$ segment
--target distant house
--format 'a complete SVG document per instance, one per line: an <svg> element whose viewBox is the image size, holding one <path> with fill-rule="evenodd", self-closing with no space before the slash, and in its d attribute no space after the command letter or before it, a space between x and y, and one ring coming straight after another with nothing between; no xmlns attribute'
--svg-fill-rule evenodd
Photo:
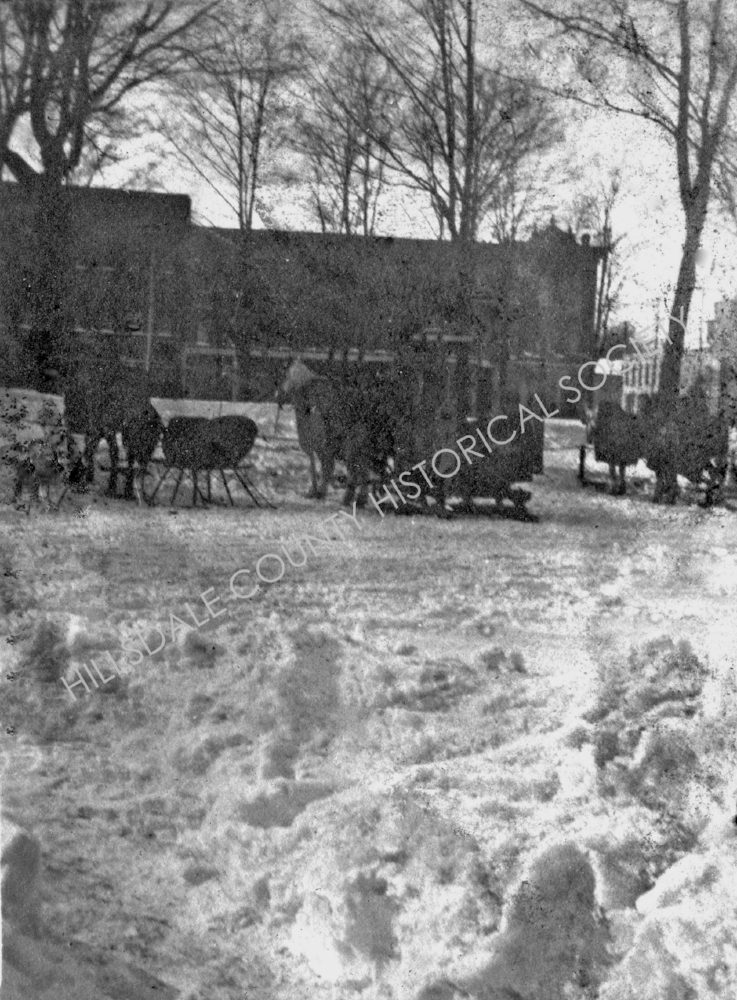
<svg viewBox="0 0 737 1000"><path fill-rule="evenodd" d="M621 404L625 412L639 413L641 397L655 395L659 390L663 351L663 346L661 342L656 350L651 351L651 357L644 357L638 354L629 343L620 367L622 368Z"/></svg>
<svg viewBox="0 0 737 1000"><path fill-rule="evenodd" d="M69 324L73 334L115 337L128 363L148 368L160 394L206 398L271 399L289 357L298 353L318 368L361 361L369 364L412 363L429 353L441 358L446 385L438 390L453 393L470 410L487 408L506 389L538 392L549 408L566 408L558 380L595 356L595 323L598 277L604 251L551 225L524 242L505 245L348 236L334 234L254 231L245 245L238 231L193 226L188 196L67 187L71 210ZM22 294L32 223L32 206L16 184L0 184L0 333L16 356L30 330L30 314Z"/></svg>
<svg viewBox="0 0 737 1000"><path fill-rule="evenodd" d="M650 352L635 351L630 344L623 364L621 404L626 412L639 413L642 397L654 395L659 392L665 342L663 338ZM706 395L712 412L716 413L722 405L722 365L711 349L685 349L681 362L680 394L685 394L698 385Z"/></svg>
<svg viewBox="0 0 737 1000"><path fill-rule="evenodd" d="M715 304L715 314L713 319L707 322L707 331L709 349L720 365L720 377L724 408L732 420L737 420L737 300L724 300Z"/></svg>

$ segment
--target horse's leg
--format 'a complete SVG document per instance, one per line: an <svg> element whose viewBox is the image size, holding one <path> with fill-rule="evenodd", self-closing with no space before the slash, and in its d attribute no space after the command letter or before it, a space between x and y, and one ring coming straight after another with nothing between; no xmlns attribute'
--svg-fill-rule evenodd
<svg viewBox="0 0 737 1000"><path fill-rule="evenodd" d="M319 456L322 474L322 481L316 493L316 498L320 499L324 499L327 495L329 485L332 481L334 472L335 462L335 457L333 453L329 451L325 451Z"/></svg>
<svg viewBox="0 0 737 1000"><path fill-rule="evenodd" d="M68 480L71 487L76 492L84 489L86 481L86 471L83 460L84 454L84 449L80 450L71 433L67 433L67 445L69 460Z"/></svg>
<svg viewBox="0 0 737 1000"><path fill-rule="evenodd" d="M135 499L134 480L135 482L135 472L132 461L129 456L125 477L125 483L124 487L123 498L127 500L131 500Z"/></svg>
<svg viewBox="0 0 737 1000"><path fill-rule="evenodd" d="M474 489L473 470L465 470L459 478L459 491L462 499L460 505L455 508L456 511L471 514L476 513L476 507L473 501Z"/></svg>
<svg viewBox="0 0 737 1000"><path fill-rule="evenodd" d="M452 515L451 511L446 507L446 503L448 496L448 485L445 479L441 479L435 489L435 512L438 517L445 518L450 518ZM472 512L476 510L471 499L471 501Z"/></svg>
<svg viewBox="0 0 737 1000"><path fill-rule="evenodd" d="M666 475L665 478L666 482L665 499L668 504L675 504L680 493L680 489L678 483L678 459L680 452L678 445L681 442L678 442L669 456L665 471Z"/></svg>
<svg viewBox="0 0 737 1000"><path fill-rule="evenodd" d="M126 453L126 468L123 498L127 500L133 500L135 496L134 488L135 472L134 466L135 462L134 448L132 442L124 438L122 438Z"/></svg>
<svg viewBox="0 0 737 1000"><path fill-rule="evenodd" d="M117 497L118 485L118 478L120 470L121 455L117 440L117 433L113 430L112 435L114 445L111 449L111 469L110 476L112 483L113 494Z"/></svg>
<svg viewBox="0 0 737 1000"><path fill-rule="evenodd" d="M370 463L369 459L371 442L367 427L359 426L352 433L346 448L347 488L342 502L344 506L350 506L353 502L357 490L356 507L364 507L368 501L370 470Z"/></svg>
<svg viewBox="0 0 737 1000"><path fill-rule="evenodd" d="M446 502L446 480L441 478L435 489L435 495L437 512L440 516L445 512L446 508L445 506Z"/></svg>
<svg viewBox="0 0 737 1000"><path fill-rule="evenodd" d="M357 477L355 468L353 462L349 459L346 464L347 472L347 482L346 489L342 501L342 506L351 506L353 502L357 485L356 481ZM359 502L361 498L359 494L359 500L356 501L358 507L361 505ZM366 498L363 498L363 506L366 502Z"/></svg>
<svg viewBox="0 0 737 1000"><path fill-rule="evenodd" d="M720 491L725 479L725 471L715 460L711 460L705 471L704 505L706 507L712 507L718 500Z"/></svg>
<svg viewBox="0 0 737 1000"><path fill-rule="evenodd" d="M365 507L368 501L370 472L368 461L358 459L356 470L358 478L359 487L358 497L356 501L357 507L361 508Z"/></svg>
<svg viewBox="0 0 737 1000"><path fill-rule="evenodd" d="M119 452L117 442L117 435L114 430L111 432L106 432L106 438L108 442L110 461L110 474L106 494L113 497L117 495L117 482L118 474Z"/></svg>
<svg viewBox="0 0 737 1000"><path fill-rule="evenodd" d="M653 503L660 503L663 496L664 488L664 483L659 471L660 470L654 470L656 473L656 477L653 498Z"/></svg>
<svg viewBox="0 0 737 1000"><path fill-rule="evenodd" d="M85 435L84 460L86 468L86 480L88 484L94 484L94 460L97 448L101 439L101 436L96 430L94 434L90 433Z"/></svg>
<svg viewBox="0 0 737 1000"><path fill-rule="evenodd" d="M619 463L610 465L610 472L613 482L613 495L620 496L626 495L626 466L622 463Z"/></svg>
<svg viewBox="0 0 737 1000"><path fill-rule="evenodd" d="M705 476L702 477L704 481L704 493L703 506L707 508L713 506L715 493L715 483L713 477L707 469Z"/></svg>
<svg viewBox="0 0 737 1000"><path fill-rule="evenodd" d="M316 454L312 448L309 452L311 475L311 487L305 497L312 499L321 497L318 485L317 476Z"/></svg>
<svg viewBox="0 0 737 1000"><path fill-rule="evenodd" d="M101 437L98 433L87 432L85 435L85 443L80 457L82 473L82 480L80 483L80 489L85 490L87 486L94 484L94 464L95 454Z"/></svg>
<svg viewBox="0 0 737 1000"><path fill-rule="evenodd" d="M610 489L609 491L611 495L617 495L617 477L616 464L613 462L609 462Z"/></svg>
<svg viewBox="0 0 737 1000"><path fill-rule="evenodd" d="M582 486L586 485L585 473L586 453L586 445L581 445L579 451L579 463L578 478Z"/></svg>
<svg viewBox="0 0 737 1000"><path fill-rule="evenodd" d="M663 477L663 483L660 492L659 500L661 499L666 503L671 505L675 503L680 492L677 480L677 474L672 468L668 467L664 472Z"/></svg>
<svg viewBox="0 0 737 1000"><path fill-rule="evenodd" d="M360 470L358 454L358 448L359 444L355 439L355 435L352 435L346 445L343 457L345 461L347 477L345 492L341 502L345 506L351 506L354 499L356 488L360 480Z"/></svg>

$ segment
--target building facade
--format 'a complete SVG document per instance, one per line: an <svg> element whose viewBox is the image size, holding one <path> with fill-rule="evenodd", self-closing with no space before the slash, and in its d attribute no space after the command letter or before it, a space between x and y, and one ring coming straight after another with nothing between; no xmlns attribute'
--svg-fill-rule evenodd
<svg viewBox="0 0 737 1000"><path fill-rule="evenodd" d="M721 388L724 410L728 415L731 422L737 422L737 300L723 300L715 305L715 317L707 323L707 333L710 352L719 363Z"/></svg>
<svg viewBox="0 0 737 1000"><path fill-rule="evenodd" d="M70 336L112 337L126 362L148 370L158 394L215 399L270 400L290 358L298 354L318 369L356 362L372 365L415 363L417 356L439 358L446 392L460 398L466 410L483 410L510 386L516 392L537 391L549 408L566 409L557 381L596 355L595 321L598 274L605 252L551 225L525 242L504 245L347 236L335 234L256 231L245 242L238 231L193 226L189 197L88 188L65 188L70 207L68 302ZM23 297L34 209L17 184L0 183L0 329L9 357L17 359L30 329L30 314Z"/></svg>

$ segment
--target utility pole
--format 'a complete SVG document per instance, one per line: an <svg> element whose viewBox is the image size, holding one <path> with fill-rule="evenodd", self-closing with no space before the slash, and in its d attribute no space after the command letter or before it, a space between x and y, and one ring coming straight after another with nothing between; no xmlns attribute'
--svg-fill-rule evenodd
<svg viewBox="0 0 737 1000"><path fill-rule="evenodd" d="M147 340L146 345L145 368L147 374L150 370L153 343L154 323L154 271L153 248L150 255L149 276L148 312L147 313Z"/></svg>

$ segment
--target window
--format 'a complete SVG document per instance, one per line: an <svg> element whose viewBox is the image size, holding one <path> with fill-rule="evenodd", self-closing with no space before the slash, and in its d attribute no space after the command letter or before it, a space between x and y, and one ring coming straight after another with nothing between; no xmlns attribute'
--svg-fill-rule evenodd
<svg viewBox="0 0 737 1000"><path fill-rule="evenodd" d="M154 304L154 330L157 337L172 337L177 326L176 321L177 309L183 304L179 301L181 296L181 288L175 280L174 270L168 267L158 267L154 261L153 290Z"/></svg>

